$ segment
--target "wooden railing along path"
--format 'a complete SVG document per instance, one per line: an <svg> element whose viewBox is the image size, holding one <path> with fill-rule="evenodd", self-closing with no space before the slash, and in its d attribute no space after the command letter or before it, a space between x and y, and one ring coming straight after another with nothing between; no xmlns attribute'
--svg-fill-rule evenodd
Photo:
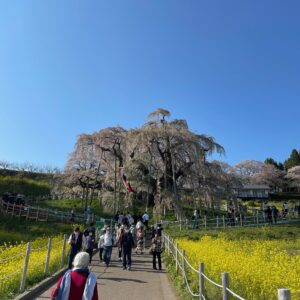
<svg viewBox="0 0 300 300"><path fill-rule="evenodd" d="M25 218L26 220L43 221L50 221L71 222L81 224L86 222L87 217L83 214L76 214L71 221L71 213L65 211L61 211L56 209L49 209L38 207L31 206L27 205L19 205L12 203L6 202L0 199L0 209L2 213L12 216L21 218ZM106 219L92 214L89 218L89 222L100 220L103 222L110 223L113 221L110 219Z"/></svg>

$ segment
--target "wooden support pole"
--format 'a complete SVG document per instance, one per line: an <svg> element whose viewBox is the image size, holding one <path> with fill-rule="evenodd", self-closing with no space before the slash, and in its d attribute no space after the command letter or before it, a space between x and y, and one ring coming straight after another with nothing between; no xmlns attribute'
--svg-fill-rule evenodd
<svg viewBox="0 0 300 300"><path fill-rule="evenodd" d="M29 259L31 246L31 242L30 241L27 245L25 257L24 261L24 265L21 279L20 290L21 294L24 291L26 282L26 278L27 274L28 266Z"/></svg>
<svg viewBox="0 0 300 300"><path fill-rule="evenodd" d="M204 269L204 263L200 262L199 265L199 300L202 300L202 296L204 296L204 275L203 277Z"/></svg>
<svg viewBox="0 0 300 300"><path fill-rule="evenodd" d="M291 294L289 289L278 289L278 300L291 300Z"/></svg>
<svg viewBox="0 0 300 300"><path fill-rule="evenodd" d="M183 248L182 253L182 276L183 284L185 284L185 251Z"/></svg>
<svg viewBox="0 0 300 300"><path fill-rule="evenodd" d="M36 215L36 221L38 221L39 215L39 207L38 207Z"/></svg>
<svg viewBox="0 0 300 300"><path fill-rule="evenodd" d="M65 234L64 233L64 237L62 251L61 265L63 268L64 264L65 251L66 247L67 235Z"/></svg>
<svg viewBox="0 0 300 300"><path fill-rule="evenodd" d="M227 272L223 272L225 273L222 273L222 287L223 285L222 294L223 298L221 299L226 300L230 299L229 298L229 295L227 289L228 287L229 289L229 274Z"/></svg>
<svg viewBox="0 0 300 300"><path fill-rule="evenodd" d="M176 273L177 273L179 268L178 255L179 247L178 243L176 243L175 252L175 259L176 267L175 265L176 269Z"/></svg>
<svg viewBox="0 0 300 300"><path fill-rule="evenodd" d="M50 260L50 255L52 244L52 240L50 237L48 240L48 247L46 259L45 263L45 267L44 271L45 275L48 275L49 264Z"/></svg>

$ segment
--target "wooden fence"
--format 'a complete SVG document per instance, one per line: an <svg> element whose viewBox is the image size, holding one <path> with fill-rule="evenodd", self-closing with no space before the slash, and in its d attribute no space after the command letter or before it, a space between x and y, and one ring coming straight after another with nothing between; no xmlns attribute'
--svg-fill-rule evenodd
<svg viewBox="0 0 300 300"><path fill-rule="evenodd" d="M76 214L72 219L71 212L62 211L55 209L48 209L37 207L30 206L26 205L16 205L15 203L11 203L0 200L0 210L4 213L8 215L21 218L25 218L26 220L43 221L49 221L72 222L81 224L86 222L87 216L83 214ZM89 218L90 223L95 220L100 220L100 219L104 222L111 222L111 219L106 219L92 214Z"/></svg>

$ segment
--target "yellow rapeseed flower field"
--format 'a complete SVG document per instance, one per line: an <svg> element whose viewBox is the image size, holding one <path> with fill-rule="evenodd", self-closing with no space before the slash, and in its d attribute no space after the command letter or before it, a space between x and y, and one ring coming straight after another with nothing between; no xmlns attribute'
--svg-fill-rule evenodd
<svg viewBox="0 0 300 300"><path fill-rule="evenodd" d="M0 299L11 299L15 293L19 292L21 278L24 265L24 260L26 251L27 243L22 242L16 245L6 244L0 247ZM44 271L47 253L48 238L44 237L45 238L38 238L31 243L31 250L30 254L26 282L27 285L31 285L39 281L45 277ZM52 238L52 246L49 265L49 273L53 273L60 268L62 255L63 239L61 235Z"/></svg>
<svg viewBox="0 0 300 300"><path fill-rule="evenodd" d="M277 288L290 288L292 295L292 299L300 299L300 238L292 242L278 241L259 241L246 239L236 240L229 240L224 237L215 238L208 236L204 236L198 241L192 241L184 239L178 239L176 240L181 248L186 250L187 258L196 269L202 261L205 265L205 274L216 282L221 283L221 272L228 272L230 277L230 289L234 291L244 298L250 300L264 300L277 299ZM198 277L195 273L189 271L188 275L192 282L194 287L197 287Z"/></svg>

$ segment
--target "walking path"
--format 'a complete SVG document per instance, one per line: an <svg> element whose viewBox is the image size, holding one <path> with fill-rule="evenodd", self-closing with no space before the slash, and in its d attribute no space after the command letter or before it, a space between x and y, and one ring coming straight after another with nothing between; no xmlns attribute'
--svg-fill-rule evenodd
<svg viewBox="0 0 300 300"><path fill-rule="evenodd" d="M133 300L174 300L178 299L168 280L163 264L163 271L153 270L152 267L152 256L148 254L136 255L133 251L132 260L132 267L131 271L123 270L121 263L117 259L117 252L115 247L113 251L111 265L107 268L104 264L100 263L98 252L93 258L90 269L93 272L97 275L98 292L100 300L124 300L128 299ZM50 294L54 286L43 292L35 299L42 300L51 299Z"/></svg>

